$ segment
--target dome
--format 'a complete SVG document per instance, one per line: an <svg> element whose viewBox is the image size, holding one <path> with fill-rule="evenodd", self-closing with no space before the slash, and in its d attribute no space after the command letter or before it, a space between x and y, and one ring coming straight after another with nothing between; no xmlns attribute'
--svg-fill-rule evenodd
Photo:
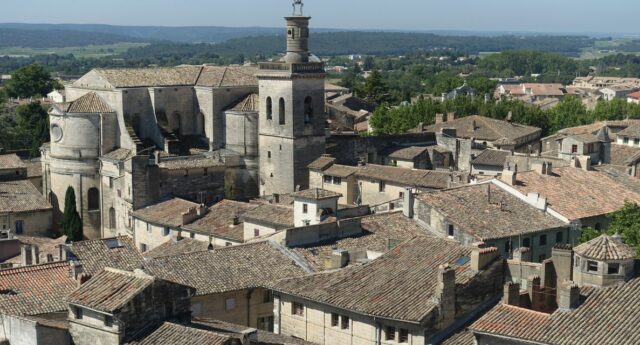
<svg viewBox="0 0 640 345"><path fill-rule="evenodd" d="M633 259L636 257L636 253L633 248L623 243L619 237L615 237L604 234L596 238L574 248L575 253L586 258L601 261L626 260Z"/></svg>

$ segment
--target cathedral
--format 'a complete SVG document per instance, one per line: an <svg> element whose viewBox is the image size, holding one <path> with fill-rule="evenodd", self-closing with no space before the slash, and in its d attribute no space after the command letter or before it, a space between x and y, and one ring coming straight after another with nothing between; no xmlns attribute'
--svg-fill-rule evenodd
<svg viewBox="0 0 640 345"><path fill-rule="evenodd" d="M133 234L132 212L170 195L209 205L224 199L244 200L279 193L288 193L309 187L307 165L325 152L325 123L324 102L325 74L323 64L310 54L308 47L310 18L297 11L294 3L294 15L286 18L287 53L278 61L261 63L257 66L232 67L184 65L170 68L116 69L94 69L66 87L67 102L55 104L49 111L51 142L42 147L43 185L45 195L54 208L54 224L58 224L64 210L65 194L69 187L73 188L84 227L84 237L91 239Z"/></svg>

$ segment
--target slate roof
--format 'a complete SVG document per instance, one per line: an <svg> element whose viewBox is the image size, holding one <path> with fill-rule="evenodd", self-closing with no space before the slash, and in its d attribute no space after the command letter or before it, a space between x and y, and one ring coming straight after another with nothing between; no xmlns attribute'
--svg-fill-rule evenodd
<svg viewBox="0 0 640 345"><path fill-rule="evenodd" d="M543 231L568 226L568 224L530 205L500 188L492 183L472 185L441 191L420 194L416 198L431 208L435 209L442 214L452 223L465 232L480 240L487 240L496 239Z"/></svg>
<svg viewBox="0 0 640 345"><path fill-rule="evenodd" d="M439 265L451 263L459 259L470 255L471 249L451 240L426 236L416 238L397 247L383 256L364 265L345 268L341 270L327 273L319 273L304 277L283 280L272 286L275 291L365 315L417 323L423 321L436 307L435 293L439 270ZM468 283L475 275L470 269L468 260L466 263L456 267L456 285Z"/></svg>
<svg viewBox="0 0 640 345"><path fill-rule="evenodd" d="M394 147L386 150L382 153L392 159L408 160L412 160L419 156L427 151L427 147L410 146L412 147L404 147L402 148Z"/></svg>
<svg viewBox="0 0 640 345"><path fill-rule="evenodd" d="M17 316L34 315L64 311L68 310L63 298L77 288L77 282L70 275L70 264L66 261L0 270L0 313L4 313Z"/></svg>
<svg viewBox="0 0 640 345"><path fill-rule="evenodd" d="M27 167L23 161L15 154L0 154L0 170L5 169L22 169L27 168Z"/></svg>
<svg viewBox="0 0 640 345"><path fill-rule="evenodd" d="M123 344L126 345L156 345L160 344L167 345L191 345L195 344L202 345L234 345L240 342L230 336L207 330L194 327L191 325L185 325L169 322L165 322L157 327L152 327L147 329L141 333L136 335L135 338Z"/></svg>
<svg viewBox="0 0 640 345"><path fill-rule="evenodd" d="M506 163L507 157L511 155L511 151L496 150L489 149L485 150L472 161L472 165L490 166L499 167L504 167L505 163Z"/></svg>
<svg viewBox="0 0 640 345"><path fill-rule="evenodd" d="M226 109L228 110L240 112L259 112L260 108L260 99L258 93L253 93L241 99L237 102L228 108Z"/></svg>
<svg viewBox="0 0 640 345"><path fill-rule="evenodd" d="M145 268L151 274L159 278L196 288L196 295L204 295L242 290L250 288L263 287L280 279L299 276L305 274L304 270L299 266L277 245L268 241L221 248L211 251L193 253L170 257L158 258L148 261Z"/></svg>
<svg viewBox="0 0 640 345"><path fill-rule="evenodd" d="M636 254L635 250L621 241L623 240L604 234L598 237L580 245L574 248L574 252L584 257L600 261L619 260L626 260L635 258Z"/></svg>
<svg viewBox="0 0 640 345"><path fill-rule="evenodd" d="M186 230L194 231L206 235L213 235L219 238L227 239L238 242L244 242L244 230L242 222L234 226L234 219L236 216L241 217L245 212L259 206L259 205L247 203L228 200L224 200L208 208L209 212L203 217L183 227Z"/></svg>
<svg viewBox="0 0 640 345"><path fill-rule="evenodd" d="M202 156L195 156L191 157L183 157L167 159L161 161L158 166L164 169L173 170L189 169L202 168L208 168L215 167L224 166L224 164L218 160L213 158Z"/></svg>
<svg viewBox="0 0 640 345"><path fill-rule="evenodd" d="M135 297L148 287L152 285L154 281L154 277L145 274L141 271L131 272L117 270L110 268L106 268L95 275L66 298L69 303L108 313L112 313L119 310Z"/></svg>
<svg viewBox="0 0 640 345"><path fill-rule="evenodd" d="M75 242L70 245L70 254L79 260L85 273L93 275L101 271L106 267L130 271L143 267L144 263L144 259L136 247L133 239L127 236L119 236L121 237Z"/></svg>
<svg viewBox="0 0 640 345"><path fill-rule="evenodd" d="M134 217L150 223L161 225L174 228L180 227L182 224L182 214L189 211L190 208L199 207L200 205L196 203L179 198L173 196L173 198L139 209L133 212Z"/></svg>
<svg viewBox="0 0 640 345"><path fill-rule="evenodd" d="M491 142L505 138L511 141L534 134L541 134L541 129L534 127L518 124L477 115L462 117L449 122L445 122L427 127L427 131L439 132L444 128L455 128L457 131L457 137L464 138L474 138L479 141L486 141ZM474 131L474 122L476 126Z"/></svg>
<svg viewBox="0 0 640 345"><path fill-rule="evenodd" d="M52 209L52 206L46 201L44 197L30 181L26 180L18 180L16 181L0 182L0 212L11 212L15 213L48 210Z"/></svg>
<svg viewBox="0 0 640 345"><path fill-rule="evenodd" d="M115 112L97 93L93 92L89 92L74 101L65 104L64 108L64 112L69 113L111 113Z"/></svg>
<svg viewBox="0 0 640 345"><path fill-rule="evenodd" d="M314 170L324 170L335 163L336 162L336 158L326 155L322 155L322 156L315 160L307 166L309 169Z"/></svg>
<svg viewBox="0 0 640 345"><path fill-rule="evenodd" d="M394 212L392 213L381 214L362 217L361 223L363 234L321 243L316 245L300 247L293 249L297 254L304 258L315 271L321 271L325 270L325 260L330 258L334 249L339 249L351 251L365 250L380 253L385 253L399 244L410 240L418 236L433 236L413 220L406 217L400 212Z"/></svg>
<svg viewBox="0 0 640 345"><path fill-rule="evenodd" d="M636 326L640 321L640 304L637 299L640 294L640 279L636 278L628 282L594 290L577 309L570 311L558 310L551 314L546 314L522 308L501 304L493 308L470 327L475 332L483 333L551 345L579 345L588 344L611 345L631 345L640 343L640 333L635 331Z"/></svg>
<svg viewBox="0 0 640 345"><path fill-rule="evenodd" d="M322 200L334 198L339 198L343 194L335 192L318 188L311 188L313 189L308 189L296 192L290 194L294 199L298 198L305 199L318 200Z"/></svg>
<svg viewBox="0 0 640 345"><path fill-rule="evenodd" d="M564 167L553 169L553 175L541 175L534 171L521 172L517 173L517 182L514 187L525 195L531 192L540 193L541 196L546 197L549 204L554 210L571 220L603 215L616 211L624 206L625 201L640 203L640 195L623 184L608 176L608 174L596 171L587 171L577 168ZM629 183L639 184L640 182L629 180Z"/></svg>
<svg viewBox="0 0 640 345"><path fill-rule="evenodd" d="M379 181L385 181L389 183L411 186L427 188L443 189L448 187L451 180L451 173L447 172L403 168L371 164L357 167L356 177Z"/></svg>
<svg viewBox="0 0 640 345"><path fill-rule="evenodd" d="M245 222L252 223L256 222L262 224L267 224L282 228L290 228L294 227L294 212L292 207L282 206L274 204L264 204L246 211L240 218Z"/></svg>
<svg viewBox="0 0 640 345"><path fill-rule="evenodd" d="M179 241L169 240L158 246L152 249L147 251L142 254L145 259L150 259L173 256L198 252L207 251L209 246L208 242L201 241L183 237Z"/></svg>
<svg viewBox="0 0 640 345"><path fill-rule="evenodd" d="M634 124L621 131L616 134L620 137L639 138L640 138L640 125L636 124Z"/></svg>

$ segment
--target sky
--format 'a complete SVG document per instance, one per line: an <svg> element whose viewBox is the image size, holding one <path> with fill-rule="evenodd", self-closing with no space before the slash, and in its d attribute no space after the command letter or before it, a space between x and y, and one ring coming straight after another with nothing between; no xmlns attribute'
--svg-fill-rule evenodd
<svg viewBox="0 0 640 345"><path fill-rule="evenodd" d="M609 0L605 1L589 0L433 0L305 0L305 14L313 16L312 26L326 28L400 30L427 30L494 31L533 32L640 33L640 28L637 24L640 13L640 0ZM39 23L65 23L131 25L188 26L231 26L238 27L251 26L278 27L282 25L282 17L291 13L291 0L54 0L0 0L0 22Z"/></svg>

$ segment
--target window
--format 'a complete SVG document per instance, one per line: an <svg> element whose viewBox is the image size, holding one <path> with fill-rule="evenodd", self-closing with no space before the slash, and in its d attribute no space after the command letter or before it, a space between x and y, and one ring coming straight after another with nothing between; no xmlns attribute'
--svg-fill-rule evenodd
<svg viewBox="0 0 640 345"><path fill-rule="evenodd" d="M303 206L303 213L306 214L308 213L308 204L304 203L306 204L301 205Z"/></svg>
<svg viewBox="0 0 640 345"><path fill-rule="evenodd" d="M189 172L186 168L184 171L184 177L188 177L189 176Z"/></svg>
<svg viewBox="0 0 640 345"><path fill-rule="evenodd" d="M349 321L350 321L349 317L345 316L342 316L341 319L341 329L349 329Z"/></svg>
<svg viewBox="0 0 640 345"><path fill-rule="evenodd" d="M143 243L140 243L140 251L144 253L145 252L147 251L147 245Z"/></svg>
<svg viewBox="0 0 640 345"><path fill-rule="evenodd" d="M508 240L506 242L505 240L504 247L504 252L506 253L510 253L511 249L511 242L512 241Z"/></svg>
<svg viewBox="0 0 640 345"><path fill-rule="evenodd" d="M204 168L203 172L203 176L208 176L208 168Z"/></svg>
<svg viewBox="0 0 640 345"><path fill-rule="evenodd" d="M562 233L561 231L556 233L556 243L559 243L563 242L563 231Z"/></svg>
<svg viewBox="0 0 640 345"><path fill-rule="evenodd" d="M195 238L195 233L193 232L192 231L189 235L190 238L193 239Z"/></svg>
<svg viewBox="0 0 640 345"><path fill-rule="evenodd" d="M146 223L146 228L148 229L146 229L148 233L152 233L152 228L150 224L148 223Z"/></svg>
<svg viewBox="0 0 640 345"><path fill-rule="evenodd" d="M575 267L580 267L580 262L581 262L579 257L575 257Z"/></svg>
<svg viewBox="0 0 640 345"><path fill-rule="evenodd" d="M571 152L572 154L576 154L578 151L578 146L576 145L572 145L571 148Z"/></svg>
<svg viewBox="0 0 640 345"><path fill-rule="evenodd" d="M398 340L399 343L408 343L409 337L409 331L406 329L402 329L402 327L399 331L399 335Z"/></svg>
<svg viewBox="0 0 640 345"><path fill-rule="evenodd" d="M386 188L386 183L384 181L380 181L379 184L379 192L384 192Z"/></svg>
<svg viewBox="0 0 640 345"><path fill-rule="evenodd" d="M331 326L333 327L337 327L339 323L339 315L335 313L331 313Z"/></svg>
<svg viewBox="0 0 640 345"><path fill-rule="evenodd" d="M225 299L225 310L227 311L235 309L236 305L236 301L235 298L229 298Z"/></svg>
<svg viewBox="0 0 640 345"><path fill-rule="evenodd" d="M339 177L334 177L333 180L333 184L338 185L342 184L341 183L341 178Z"/></svg>
<svg viewBox="0 0 640 345"><path fill-rule="evenodd" d="M328 175L324 175L323 178L324 183L332 183L332 177Z"/></svg>
<svg viewBox="0 0 640 345"><path fill-rule="evenodd" d="M293 302L292 305L292 312L291 310L292 315L304 316L304 305L300 303L296 302Z"/></svg>
<svg viewBox="0 0 640 345"><path fill-rule="evenodd" d="M267 97L266 102L266 112L267 120L272 120L273 112L273 106L271 97Z"/></svg>
<svg viewBox="0 0 640 345"><path fill-rule="evenodd" d="M271 290L265 290L263 294L263 303L272 303L273 301L273 294Z"/></svg>
<svg viewBox="0 0 640 345"><path fill-rule="evenodd" d="M634 139L634 145L636 146L640 145L640 139Z"/></svg>
<svg viewBox="0 0 640 345"><path fill-rule="evenodd" d="M163 230L163 236L168 236L170 232L170 229L167 227L166 226Z"/></svg>
<svg viewBox="0 0 640 345"><path fill-rule="evenodd" d="M107 327L112 327L113 325L113 317L108 315L106 315L104 321L104 325Z"/></svg>
<svg viewBox="0 0 640 345"><path fill-rule="evenodd" d="M600 223L596 223L594 226L594 229L600 231L602 229L602 225Z"/></svg>
<svg viewBox="0 0 640 345"><path fill-rule="evenodd" d="M611 275L616 275L620 273L620 264L618 263L609 263L608 266L607 273Z"/></svg>
<svg viewBox="0 0 640 345"><path fill-rule="evenodd" d="M399 192L399 198L404 198L404 192Z"/></svg>
<svg viewBox="0 0 640 345"><path fill-rule="evenodd" d="M312 122L313 118L313 109L312 98L308 96L308 97L305 98L304 103L304 122L305 124L309 124Z"/></svg>
<svg viewBox="0 0 640 345"><path fill-rule="evenodd" d="M588 261L587 262L587 270L590 272L597 272L598 270L598 264L596 261L592 261L590 260Z"/></svg>
<svg viewBox="0 0 640 345"><path fill-rule="evenodd" d="M260 235L260 230L258 229L254 229L254 237L259 237Z"/></svg>
<svg viewBox="0 0 640 345"><path fill-rule="evenodd" d="M24 221L22 220L17 220L15 223L15 232L18 236L19 235L23 234L24 230Z"/></svg>
<svg viewBox="0 0 640 345"><path fill-rule="evenodd" d="M539 241L540 245L542 246L547 244L547 236L548 235L544 234L540 236Z"/></svg>
<svg viewBox="0 0 640 345"><path fill-rule="evenodd" d="M389 326L388 325L385 329L385 340L388 341L395 341L395 331L396 333L395 327Z"/></svg>
<svg viewBox="0 0 640 345"><path fill-rule="evenodd" d="M522 243L522 247L525 247L530 248L530 238L525 238Z"/></svg>
<svg viewBox="0 0 640 345"><path fill-rule="evenodd" d="M81 308L77 308L76 306L75 311L75 319L82 319L83 317L83 310Z"/></svg>
<svg viewBox="0 0 640 345"><path fill-rule="evenodd" d="M270 160L272 156L271 155L271 151L269 151L267 152L267 156Z"/></svg>
<svg viewBox="0 0 640 345"><path fill-rule="evenodd" d="M116 212L114 208L112 206L109 210L109 228L111 229L115 229L116 227Z"/></svg>
<svg viewBox="0 0 640 345"><path fill-rule="evenodd" d="M285 102L284 98L280 98L279 103L279 123L280 125L284 125L285 123Z"/></svg>
<svg viewBox="0 0 640 345"><path fill-rule="evenodd" d="M625 144L628 144L629 142L629 138L627 137L626 136L623 140L624 145Z"/></svg>
<svg viewBox="0 0 640 345"><path fill-rule="evenodd" d="M453 237L455 233L454 225L450 224L448 226L447 235L451 237Z"/></svg>
<svg viewBox="0 0 640 345"><path fill-rule="evenodd" d="M93 187L88 190L88 209L89 211L98 210L99 208L99 192L97 188Z"/></svg>

